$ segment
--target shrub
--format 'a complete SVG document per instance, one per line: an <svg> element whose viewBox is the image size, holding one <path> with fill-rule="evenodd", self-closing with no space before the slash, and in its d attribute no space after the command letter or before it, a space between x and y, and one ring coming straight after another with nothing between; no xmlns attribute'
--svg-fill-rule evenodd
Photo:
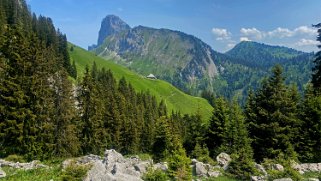
<svg viewBox="0 0 321 181"><path fill-rule="evenodd" d="M91 167L91 165L79 165L74 162L76 161L73 161L67 166L63 172L62 177L61 175L62 181L82 181L83 179L86 175L88 171Z"/></svg>
<svg viewBox="0 0 321 181"><path fill-rule="evenodd" d="M143 180L148 181L165 181L169 180L169 179L166 173L161 170L157 169L149 168L147 172L144 174L143 179Z"/></svg>
<svg viewBox="0 0 321 181"><path fill-rule="evenodd" d="M21 163L26 162L23 156L17 155L13 154L15 155L9 155L9 156L5 158L5 160L13 162L20 162Z"/></svg>

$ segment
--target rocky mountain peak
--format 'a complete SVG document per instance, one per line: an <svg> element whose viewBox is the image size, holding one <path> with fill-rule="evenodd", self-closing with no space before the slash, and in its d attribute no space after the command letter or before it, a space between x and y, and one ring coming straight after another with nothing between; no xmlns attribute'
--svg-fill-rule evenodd
<svg viewBox="0 0 321 181"><path fill-rule="evenodd" d="M107 15L102 21L97 44L98 46L101 45L108 36L111 35L124 31L132 29L130 27L130 26L117 16L113 15Z"/></svg>

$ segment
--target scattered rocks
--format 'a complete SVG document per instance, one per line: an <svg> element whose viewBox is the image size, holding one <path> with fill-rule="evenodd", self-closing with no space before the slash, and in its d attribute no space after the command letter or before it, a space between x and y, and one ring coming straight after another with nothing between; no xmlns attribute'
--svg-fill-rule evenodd
<svg viewBox="0 0 321 181"><path fill-rule="evenodd" d="M251 176L251 181L266 181L267 180L266 177L262 176Z"/></svg>
<svg viewBox="0 0 321 181"><path fill-rule="evenodd" d="M228 154L224 153L220 153L216 158L217 161L220 166L225 170L227 170L229 164L231 160L231 158Z"/></svg>
<svg viewBox="0 0 321 181"><path fill-rule="evenodd" d="M207 177L217 177L223 174L219 171L208 171L207 175L209 176Z"/></svg>
<svg viewBox="0 0 321 181"><path fill-rule="evenodd" d="M319 181L319 179L317 178L309 178L306 180L311 181Z"/></svg>
<svg viewBox="0 0 321 181"><path fill-rule="evenodd" d="M158 163L154 164L153 168L155 169L159 169L163 171L167 171L168 169L168 167L167 162L160 162L162 163Z"/></svg>
<svg viewBox="0 0 321 181"><path fill-rule="evenodd" d="M218 170L222 168L220 167L216 167L209 164L205 164L196 160L197 159L192 159L192 164L193 174L198 177L217 177L221 175L223 174Z"/></svg>
<svg viewBox="0 0 321 181"><path fill-rule="evenodd" d="M255 163L255 167L262 175L266 176L267 174L266 170L265 169L262 165Z"/></svg>
<svg viewBox="0 0 321 181"><path fill-rule="evenodd" d="M6 174L1 168L0 166L0 178L2 178L6 177Z"/></svg>
<svg viewBox="0 0 321 181"><path fill-rule="evenodd" d="M292 181L292 179L290 178L282 178L278 179L274 179L273 181Z"/></svg>
<svg viewBox="0 0 321 181"><path fill-rule="evenodd" d="M11 167L17 169L21 169L28 170L40 168L50 168L47 165L41 164L41 162L37 160L31 161L33 162L26 163L12 162L1 159L0 160L0 165L2 166L6 166Z"/></svg>
<svg viewBox="0 0 321 181"><path fill-rule="evenodd" d="M293 165L292 163L292 168L296 170L301 174L304 174L306 172L321 172L321 163L305 163L301 164L295 163Z"/></svg>

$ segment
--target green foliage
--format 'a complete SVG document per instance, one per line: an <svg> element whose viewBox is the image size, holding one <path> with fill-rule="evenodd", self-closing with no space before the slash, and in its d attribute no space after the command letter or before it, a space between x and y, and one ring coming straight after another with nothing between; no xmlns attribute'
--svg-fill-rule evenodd
<svg viewBox="0 0 321 181"><path fill-rule="evenodd" d="M218 98L214 100L214 107L213 114L211 118L209 123L209 127L207 133L207 139L206 141L208 146L211 151L211 156L213 157L218 154L222 150L218 150L218 148L223 144L225 137L226 132L227 134L227 128L226 124L228 124L229 120L229 110L228 105L224 98Z"/></svg>
<svg viewBox="0 0 321 181"><path fill-rule="evenodd" d="M169 180L168 176L167 175L164 171L157 169L149 168L145 174L143 175L142 179L146 181L165 181Z"/></svg>
<svg viewBox="0 0 321 181"><path fill-rule="evenodd" d="M300 118L303 123L300 130L300 136L298 140L298 145L296 149L298 151L300 160L306 162L321 162L320 149L320 142L321 134L321 129L320 131L321 124L320 119L321 121L321 96L317 95L313 93L312 87L309 87L305 94L303 102L301 106Z"/></svg>
<svg viewBox="0 0 321 181"><path fill-rule="evenodd" d="M192 154L192 158L196 158L197 160L202 162L205 163L211 164L214 165L215 163L212 159L209 154L209 151L206 145L204 143L202 146L198 143L196 143L194 150L193 149L191 156Z"/></svg>
<svg viewBox="0 0 321 181"><path fill-rule="evenodd" d="M190 160L186 155L185 150L181 147L177 148L179 149L173 151L169 157L167 158L168 166L168 173L171 178L175 178L175 180L191 180L192 176L192 173L190 165Z"/></svg>
<svg viewBox="0 0 321 181"><path fill-rule="evenodd" d="M312 80L311 82L316 93L321 93L321 60L321 51L318 51L315 56L313 72L312 76ZM318 28L318 32L317 41L321 42L321 23L313 26L317 28ZM321 47L320 45L319 45L318 46L320 49Z"/></svg>
<svg viewBox="0 0 321 181"><path fill-rule="evenodd" d="M16 154L12 155L8 155L5 159L6 161L17 162L23 163L26 162L23 156L19 155L14 155Z"/></svg>
<svg viewBox="0 0 321 181"><path fill-rule="evenodd" d="M298 118L298 108L299 100L296 88L286 86L284 83L284 78L282 75L282 69L280 65L273 68L273 75L263 82L262 86L255 95L251 94L246 105L246 117L249 128L250 135L253 139L254 156L256 160L263 160L263 158L275 158L280 154L286 154L288 158L296 159L294 150L296 143L296 138L298 137L300 122Z"/></svg>
<svg viewBox="0 0 321 181"><path fill-rule="evenodd" d="M91 165L79 165L74 162L72 162L62 171L61 180L64 181L82 181L86 175L88 171L91 167Z"/></svg>
<svg viewBox="0 0 321 181"><path fill-rule="evenodd" d="M245 153L243 152L245 151L242 147L242 151L241 149L238 154L234 154L230 157L232 157L232 161L231 161L229 166L227 172L231 174L237 178L244 180L249 180L251 175L257 175L257 172L254 167L254 163L252 159Z"/></svg>
<svg viewBox="0 0 321 181"><path fill-rule="evenodd" d="M293 160L285 159L284 154L282 157L282 155L277 158L273 160L269 159L264 159L263 163L262 164L266 169L267 167L267 172L269 176L268 180L272 180L280 178L291 178L296 181L303 180L303 178L298 171L295 170L291 167L292 161ZM284 171L281 171L273 170L272 167L273 164L280 164L284 167Z"/></svg>
<svg viewBox="0 0 321 181"><path fill-rule="evenodd" d="M59 165L55 165L48 169L44 168L28 170L15 169L10 167L2 167L2 169L6 172L7 176L3 178L1 178L1 181L30 181L39 180L43 181L52 179L55 180L61 180L61 176L62 172L60 167Z"/></svg>

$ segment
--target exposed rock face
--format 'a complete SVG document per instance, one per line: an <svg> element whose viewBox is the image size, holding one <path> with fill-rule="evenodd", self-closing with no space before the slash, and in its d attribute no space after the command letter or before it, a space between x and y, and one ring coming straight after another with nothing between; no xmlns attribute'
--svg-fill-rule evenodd
<svg viewBox="0 0 321 181"><path fill-rule="evenodd" d="M151 160L147 161L142 161L137 157L125 158L119 153L114 150L106 150L103 158L95 155L90 155L78 158L74 160L78 164L84 165L85 164L91 164L92 166L84 180L87 181L128 181L142 181L141 177L147 170L147 168L151 166L152 162ZM63 168L66 168L73 160L69 159L63 162Z"/></svg>
<svg viewBox="0 0 321 181"><path fill-rule="evenodd" d="M225 170L227 169L229 164L231 160L231 158L228 154L224 153L220 153L216 158L217 161L221 167Z"/></svg>
<svg viewBox="0 0 321 181"><path fill-rule="evenodd" d="M1 159L0 160L0 166L3 167L1 166L6 166L11 167L17 169L21 169L28 170L40 168L50 168L47 165L41 164L41 162L37 160L31 161L33 162L26 163L22 163L16 162L18 163L8 161Z"/></svg>
<svg viewBox="0 0 321 181"><path fill-rule="evenodd" d="M99 35L98 39L97 46L99 46L103 43L107 36L118 33L123 31L130 30L130 26L127 24L117 16L113 15L107 15L103 20L101 24L101 29L100 27Z"/></svg>
<svg viewBox="0 0 321 181"><path fill-rule="evenodd" d="M191 35L186 34L182 32L165 29L158 29L141 26L138 26L131 29L126 26L116 26L116 32L110 20L116 18L107 18L108 16L102 21L102 27L99 34L98 45L97 47L93 46L89 48L95 48L94 51L100 56L107 58L111 58L118 63L122 64L143 75L154 74L161 79L163 79L173 83L179 79L182 83L197 85L198 82L206 82L207 84L211 84L215 77L219 75L216 63L217 59L221 59L221 54L215 51L208 45L199 39ZM106 29L112 29L106 34L100 35L104 32L107 32ZM124 22L119 20L116 22Z"/></svg>

